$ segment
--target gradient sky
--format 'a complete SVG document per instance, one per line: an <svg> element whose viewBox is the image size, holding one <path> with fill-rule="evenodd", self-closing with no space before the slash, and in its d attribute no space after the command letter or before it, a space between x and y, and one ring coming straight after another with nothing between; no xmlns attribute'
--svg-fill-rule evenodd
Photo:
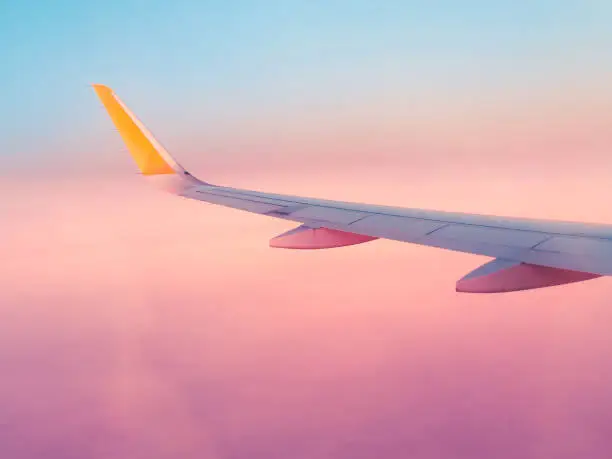
<svg viewBox="0 0 612 459"><path fill-rule="evenodd" d="M612 223L609 197L612 172L612 3L604 1L272 1L77 1L0 2L0 180L0 254L0 457L21 458L342 458L609 458L612 450L611 281L606 278L568 286L501 296L455 294L453 283L487 258L386 241L327 251L285 251L268 249L268 239L288 229L287 223L170 196L151 189L141 180L89 84L111 85L175 156L195 174L214 183L345 200L446 210Z"/></svg>

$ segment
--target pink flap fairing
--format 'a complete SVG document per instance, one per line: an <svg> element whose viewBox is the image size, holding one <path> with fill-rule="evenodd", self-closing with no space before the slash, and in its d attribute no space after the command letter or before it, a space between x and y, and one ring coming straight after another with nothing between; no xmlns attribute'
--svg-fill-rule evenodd
<svg viewBox="0 0 612 459"><path fill-rule="evenodd" d="M279 235L270 240L270 247L290 249L322 249L340 247L358 244L373 240L378 238L321 227L315 228L304 225Z"/></svg>
<svg viewBox="0 0 612 459"><path fill-rule="evenodd" d="M496 259L479 267L457 282L455 291L470 293L496 293L526 290L578 282L600 277L596 274L568 270L529 264L511 260Z"/></svg>

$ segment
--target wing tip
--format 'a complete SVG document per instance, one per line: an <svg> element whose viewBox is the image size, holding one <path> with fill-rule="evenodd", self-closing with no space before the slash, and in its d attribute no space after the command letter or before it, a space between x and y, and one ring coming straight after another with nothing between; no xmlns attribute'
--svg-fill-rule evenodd
<svg viewBox="0 0 612 459"><path fill-rule="evenodd" d="M108 86L103 84L97 83L90 83L90 85L98 94L103 93L113 93L113 90Z"/></svg>

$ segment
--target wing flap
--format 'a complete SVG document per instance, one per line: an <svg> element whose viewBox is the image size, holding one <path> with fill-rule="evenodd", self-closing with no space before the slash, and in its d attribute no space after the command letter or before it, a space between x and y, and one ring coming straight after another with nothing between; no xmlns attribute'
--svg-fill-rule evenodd
<svg viewBox="0 0 612 459"><path fill-rule="evenodd" d="M262 202L237 198L208 194L209 198L205 200L211 203L228 207L240 210L248 211L253 213L264 214L271 212L277 211L283 208L283 206Z"/></svg>
<svg viewBox="0 0 612 459"><path fill-rule="evenodd" d="M351 210L338 209L334 208L324 207L313 205L315 206L309 206L296 210L289 215L293 218L320 221L327 221L339 224L349 224L362 218L368 215L367 213L359 212Z"/></svg>
<svg viewBox="0 0 612 459"><path fill-rule="evenodd" d="M592 239L581 237L570 237L556 236L550 238L536 247L536 251L556 252L576 255L595 256L603 256L612 257L612 244L610 240L596 239Z"/></svg>
<svg viewBox="0 0 612 459"><path fill-rule="evenodd" d="M509 229L503 229L480 226L460 224L450 224L432 234L432 238L441 239L454 239L463 241L476 242L520 248L530 248L546 240L549 236L546 234L534 232Z"/></svg>
<svg viewBox="0 0 612 459"><path fill-rule="evenodd" d="M398 240L403 240L407 238L415 241L447 225L447 223L426 220L414 218L383 215L371 215L350 225L351 230L383 238Z"/></svg>

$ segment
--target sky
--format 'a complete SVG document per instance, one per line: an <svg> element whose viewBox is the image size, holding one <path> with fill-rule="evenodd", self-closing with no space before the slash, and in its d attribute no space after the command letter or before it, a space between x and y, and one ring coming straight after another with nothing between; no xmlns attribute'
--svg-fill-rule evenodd
<svg viewBox="0 0 612 459"><path fill-rule="evenodd" d="M284 222L166 195L148 187L140 177L89 84L109 84L178 160L200 178L217 184L349 201L502 215L612 223L612 209L608 204L612 142L612 4L604 1L308 1L133 1L59 2L10 1L0 2L0 219L0 370L0 457L25 458L335 458L609 458L612 403L610 282L605 278L562 287L500 295L456 294L453 283L488 259L385 240L322 252L269 249L267 240L291 228Z"/></svg>

